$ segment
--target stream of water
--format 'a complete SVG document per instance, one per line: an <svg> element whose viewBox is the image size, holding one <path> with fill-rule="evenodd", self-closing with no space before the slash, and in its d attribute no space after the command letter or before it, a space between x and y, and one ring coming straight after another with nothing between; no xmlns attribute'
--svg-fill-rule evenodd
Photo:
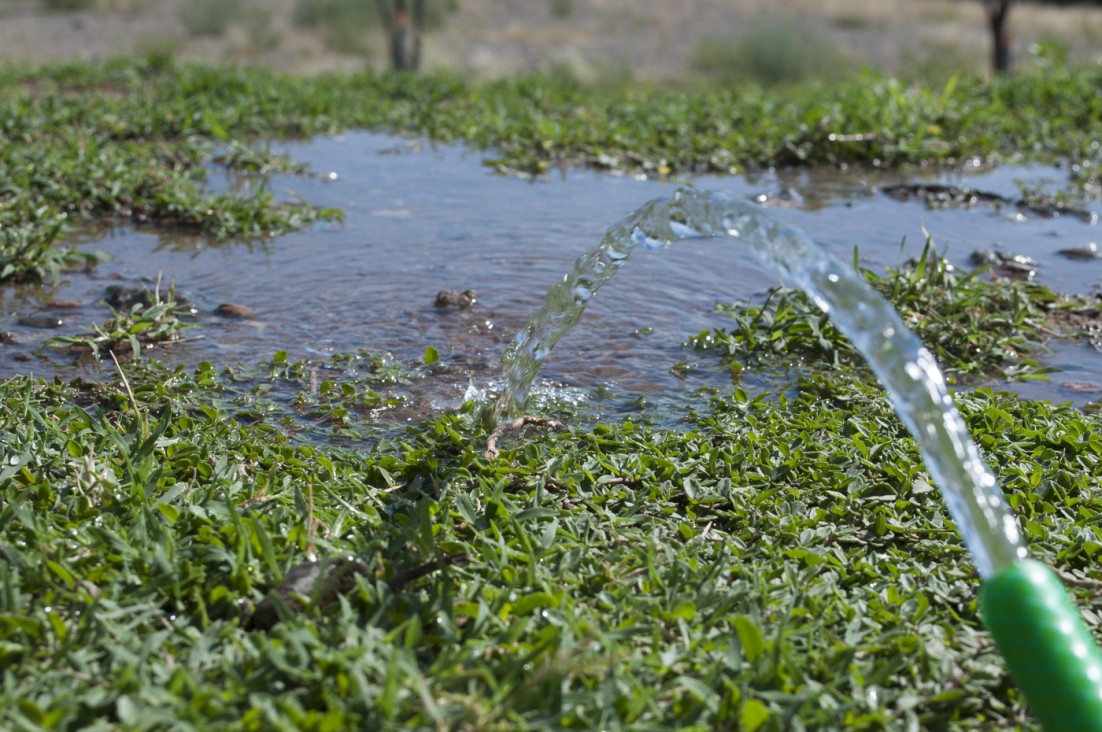
<svg viewBox="0 0 1102 732"><path fill-rule="evenodd" d="M557 341L577 324L591 299L624 264L637 247L662 251L678 240L700 237L722 237L751 251L762 264L787 281L805 291L864 356L888 394L898 414L916 440L928 470L940 488L982 578L1025 557L1017 525L1002 496L996 480L984 464L953 401L935 358L905 326L894 308L853 269L813 241L805 232L781 221L754 204L700 189L680 188L667 198L654 199L608 229L598 246L581 256L567 275L550 288L543 305L510 344L503 359L505 388L490 409L494 418L515 414L523 408L535 377Z"/></svg>

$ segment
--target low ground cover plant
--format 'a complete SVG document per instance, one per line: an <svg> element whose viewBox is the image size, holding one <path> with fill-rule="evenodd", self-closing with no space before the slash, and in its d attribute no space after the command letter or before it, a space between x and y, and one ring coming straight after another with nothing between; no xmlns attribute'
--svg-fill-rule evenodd
<svg viewBox="0 0 1102 732"><path fill-rule="evenodd" d="M1058 322L1063 311L1081 306L1096 311L1089 298L1061 297L1037 283L988 276L989 266L964 273L934 251L929 240L918 260L880 274L859 266L856 250L853 263L871 284L897 309L905 323L936 356L944 372L952 378L967 380L995 377L1005 381L1044 377L1053 370L1037 361L1046 341L1055 335L1076 336L1077 329ZM717 353L721 358L733 362L736 368L775 367L778 363L809 368L867 370L862 357L835 327L827 315L798 290L777 287L762 305L722 303L716 307L734 320L732 327L707 330L690 338L687 344L701 351Z"/></svg>
<svg viewBox="0 0 1102 732"><path fill-rule="evenodd" d="M782 394L752 394L740 386L713 393L669 430L635 420L596 425L580 413L564 427L504 439L490 459L476 403L405 428L377 428L410 379L426 378L439 354L426 353L424 370L363 353L293 364L282 352L259 364L169 368L145 357L120 361L117 377L64 383L19 375L0 382L0 727L13 730L348 729L927 729L1030 728L1028 713L979 623L976 574L904 427L823 320L785 292L763 307L731 309L736 323L709 343L747 368L772 368L795 351L809 369ZM787 91L592 90L563 77L529 78L474 85L451 76L352 75L297 79L262 70L185 65L157 56L0 72L0 233L2 277L13 280L52 276L84 257L56 247L72 220L188 228L216 239L265 238L339 214L266 194L210 193L204 179L211 165L253 176L303 173L268 149L266 141L362 126L492 146L496 168L532 174L569 161L661 175L782 164L882 164L1062 156L1095 170L1098 70L1054 67L991 83L961 78L934 90L874 76ZM960 410L997 475L1035 554L1065 577L1094 629L1102 612L1098 522L1102 448L1099 415L980 390L959 393ZM870 277L958 375L1013 374L1063 305L1044 289L954 273L929 252L915 268ZM172 313L142 307L88 337L101 349L140 337Z"/></svg>
<svg viewBox="0 0 1102 732"><path fill-rule="evenodd" d="M364 449L290 441L276 425L238 419L223 376L207 365L192 373L144 362L122 382L57 384L19 377L0 383L2 574L0 649L6 671L0 716L9 729L349 728L353 727L602 728L679 725L694 728L971 728L1019 723L1023 706L976 617L976 575L908 436L879 389L849 378L805 379L792 397L718 395L679 432L633 423L574 428L506 443L501 457L486 461L472 405ZM961 409L1022 522L1034 553L1069 579L1090 619L1100 610L1094 558L1101 547L1094 520L1102 458L1098 416L979 391L960 396ZM349 557L359 564L341 592L296 595L259 628L256 609L297 566Z"/></svg>

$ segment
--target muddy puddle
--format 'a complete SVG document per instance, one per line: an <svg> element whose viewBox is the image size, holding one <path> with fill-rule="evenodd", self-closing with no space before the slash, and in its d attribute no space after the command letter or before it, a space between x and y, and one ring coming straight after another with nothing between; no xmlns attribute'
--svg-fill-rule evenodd
<svg viewBox="0 0 1102 732"><path fill-rule="evenodd" d="M283 349L293 361L364 350L400 364L419 365L428 346L437 350L441 361L411 388L405 419L458 405L470 395L495 388L499 359L505 345L539 305L548 286L566 273L577 256L591 248L610 224L671 187L659 181L571 169L536 181L498 175L483 164L483 153L370 133L354 133L281 147L321 176L275 178L270 187L280 196L300 196L316 205L345 208L344 224L326 224L261 244L221 243L125 228L80 237L81 245L103 250L111 259L87 272L67 273L58 285L45 288L0 288L0 330L12 334L0 347L0 377L20 373L92 377L115 369L42 346L55 335L76 335L111 316L103 301L109 285L153 287L158 276L195 304L199 327L185 330L183 341L149 352L166 363L257 364ZM949 172L798 171L739 177L698 177L692 183L742 197L762 197L777 216L804 229L846 260L857 246L867 267L897 266L921 252L927 231L953 262L965 267L977 248L1037 259L1037 280L1060 292L1092 292L1102 283L1102 259L1066 257L1058 250L1087 248L1098 234L1088 217L1014 206L1023 191L1066 188L1067 169L1032 166ZM776 281L732 247L704 241L684 243L658 255L638 255L594 300L581 324L559 344L542 371L542 386L556 396L595 403L601 416L614 418L642 409L660 421L664 406L696 401L699 387L729 387L730 374L711 359L680 347L689 335L727 322L711 312L715 302L760 298ZM1064 370L1046 383L1011 387L1028 397L1083 403L1102 397L1090 385L1102 384L1102 357L1085 342L1060 344L1045 361ZM1004 200L978 199L970 206L940 206L926 194L944 189L985 191ZM437 305L438 292L475 290L467 307ZM237 316L217 313L226 303L245 307ZM778 387L749 374L750 386ZM236 184L215 175L212 187ZM885 186L905 186L888 196Z"/></svg>

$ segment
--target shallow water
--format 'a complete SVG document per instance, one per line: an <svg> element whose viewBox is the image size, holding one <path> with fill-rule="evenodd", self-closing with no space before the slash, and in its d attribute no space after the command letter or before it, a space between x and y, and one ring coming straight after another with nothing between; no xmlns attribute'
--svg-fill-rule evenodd
<svg viewBox="0 0 1102 732"><path fill-rule="evenodd" d="M416 400L425 412L460 403L470 385L493 389L503 348L543 300L547 287L567 273L576 257L591 248L613 221L672 188L652 180L572 170L536 182L498 175L482 164L482 153L370 133L353 133L283 147L318 173L336 172L336 180L286 176L271 182L278 195L298 194L317 205L346 208L344 225L326 224L259 245L209 243L126 228L88 242L113 257L89 273L69 273L60 285L44 290L0 288L0 329L13 333L15 342L0 345L0 374L87 375L110 370L40 346L53 334L79 334L83 325L110 317L101 300L107 284L137 284L160 273L199 306L201 328L186 330L186 341L155 351L159 359L187 363L254 364L285 348L293 360L364 349L410 363L419 362L427 345L437 348L451 375L424 379ZM912 180L948 181L1017 197L1015 181L1062 186L1066 171L1049 167L1020 167L981 172L911 174L821 171L694 179L696 184L740 197L766 196L776 217L801 227L845 260L857 245L867 266L896 266L922 250L924 225L952 260L964 265L974 248L1000 249L1040 259L1039 281L1063 292L1089 292L1102 281L1102 261L1069 261L1055 254L1056 249L1084 246L1096 236L1096 227L1072 218L1026 218L993 207L929 210L920 202L901 202L875 191L875 186ZM729 384L727 373L711 360L679 347L688 336L726 322L710 312L715 302L761 297L777 280L737 251L700 240L654 256L638 256L594 300L582 322L559 345L541 373L542 384L569 387L563 394L583 397L604 386L612 396L601 407L612 417L635 410L641 396L653 404L690 401L697 386ZM1069 372L1054 375L1049 385L1029 385L1028 397L1083 403L1098 396L1082 390L1082 383L1102 382L1102 358L1085 343L1062 345L1053 360ZM433 305L438 290L478 290L478 302L469 310L440 310ZM56 331L24 327L18 319L37 312L58 315L66 323ZM225 301L246 305L254 311L253 319L228 321L211 312ZM669 370L684 360L697 367L680 377ZM55 311L50 302L75 301L82 306Z"/></svg>

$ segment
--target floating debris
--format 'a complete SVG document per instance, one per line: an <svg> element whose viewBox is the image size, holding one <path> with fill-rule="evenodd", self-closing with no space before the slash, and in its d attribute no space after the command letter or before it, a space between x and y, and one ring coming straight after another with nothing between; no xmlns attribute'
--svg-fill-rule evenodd
<svg viewBox="0 0 1102 732"><path fill-rule="evenodd" d="M921 200L930 208L962 207L972 207L984 203L1000 206L1016 207L1019 211L1044 218L1056 218L1062 216L1069 216L1090 224L1097 222L1097 215L1091 211L1043 201L1032 201L1024 198L1016 199L992 192L963 186L935 183L909 183L884 186L881 191L887 195L900 201Z"/></svg>

